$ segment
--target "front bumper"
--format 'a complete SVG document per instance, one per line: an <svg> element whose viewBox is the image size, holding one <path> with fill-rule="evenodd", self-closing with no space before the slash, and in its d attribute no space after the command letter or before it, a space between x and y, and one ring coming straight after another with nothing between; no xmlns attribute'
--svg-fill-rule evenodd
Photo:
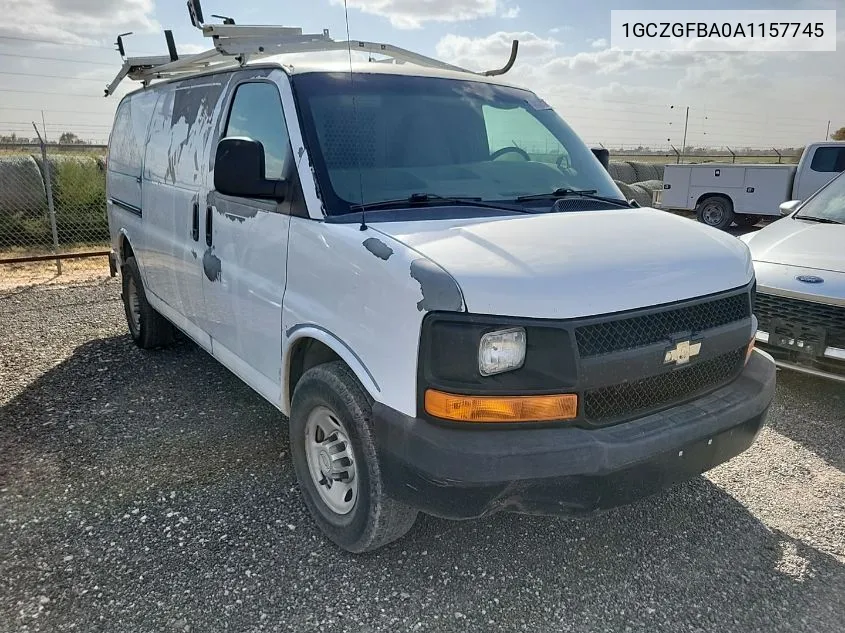
<svg viewBox="0 0 845 633"><path fill-rule="evenodd" d="M758 273L757 301L754 310L760 324L755 337L759 347L769 353L779 367L837 381L845 382L845 288L845 274L804 268L755 262ZM817 277L822 274L824 281L818 284L809 284L798 281L802 276Z"/></svg>
<svg viewBox="0 0 845 633"><path fill-rule="evenodd" d="M534 514L584 515L603 510L641 498L706 471L748 449L764 423L775 389L775 365L768 355L755 350L741 375L733 383L696 400L622 424L592 429L562 426L523 429L461 428L442 426L406 416L378 403L373 406L374 426L383 478L391 495L432 515L448 518L472 518L503 510Z"/></svg>

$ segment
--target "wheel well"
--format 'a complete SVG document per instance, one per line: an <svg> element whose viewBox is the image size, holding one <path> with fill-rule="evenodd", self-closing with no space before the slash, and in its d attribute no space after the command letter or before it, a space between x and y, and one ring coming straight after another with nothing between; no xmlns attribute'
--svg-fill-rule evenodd
<svg viewBox="0 0 845 633"><path fill-rule="evenodd" d="M696 202L696 207L701 204L702 201L708 198L721 198L725 200L729 203L731 212L734 209L734 205L733 201L729 195L721 193L707 193L700 196Z"/></svg>
<svg viewBox="0 0 845 633"><path fill-rule="evenodd" d="M129 241L125 236L121 236L120 249L120 257L121 263L125 262L128 258L134 256L134 252L131 245Z"/></svg>
<svg viewBox="0 0 845 633"><path fill-rule="evenodd" d="M288 382L289 383L288 398L292 399L296 385L306 371L318 365L338 360L342 360L338 354L322 342L309 338L304 338L295 342L295 347L291 353Z"/></svg>

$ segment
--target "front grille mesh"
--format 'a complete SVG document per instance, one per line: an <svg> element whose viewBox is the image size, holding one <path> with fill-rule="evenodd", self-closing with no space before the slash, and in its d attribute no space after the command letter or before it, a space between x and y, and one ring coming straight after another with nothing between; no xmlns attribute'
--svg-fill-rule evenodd
<svg viewBox="0 0 845 633"><path fill-rule="evenodd" d="M773 320L777 318L789 323L825 328L827 335L826 345L845 349L845 307L839 307L795 299L757 293L754 312L757 317L760 330L770 332Z"/></svg>
<svg viewBox="0 0 845 633"><path fill-rule="evenodd" d="M610 423L620 418L642 413L680 402L728 383L736 377L743 367L746 349L744 347L706 361L696 362L687 367L662 374L634 381L586 391L584 405L584 416L590 423L597 424Z"/></svg>
<svg viewBox="0 0 845 633"><path fill-rule="evenodd" d="M747 293L743 293L652 314L637 316L583 326L576 329L576 339L581 357L588 357L632 349L666 340L677 334L687 332L694 333L718 327L750 317L751 312Z"/></svg>

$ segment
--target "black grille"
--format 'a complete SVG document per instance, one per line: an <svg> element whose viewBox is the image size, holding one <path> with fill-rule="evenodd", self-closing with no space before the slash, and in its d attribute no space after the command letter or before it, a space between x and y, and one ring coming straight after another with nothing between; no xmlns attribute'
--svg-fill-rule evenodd
<svg viewBox="0 0 845 633"><path fill-rule="evenodd" d="M665 340L676 334L686 332L694 333L721 326L750 317L750 310L748 294L744 293L646 315L635 316L584 326L576 329L576 339L581 357L589 357L603 354L632 349Z"/></svg>
<svg viewBox="0 0 845 633"><path fill-rule="evenodd" d="M746 348L744 347L703 362L696 362L685 368L654 376L626 383L601 388L586 392L584 406L584 416L593 424L609 423L623 417L628 417L665 406L681 402L726 384L736 377L743 367Z"/></svg>
<svg viewBox="0 0 845 633"><path fill-rule="evenodd" d="M795 323L808 326L823 327L826 331L826 345L834 347L845 348L845 307L838 307L789 298L757 293L754 312L757 317L760 330L770 332L771 323L776 317L788 323Z"/></svg>

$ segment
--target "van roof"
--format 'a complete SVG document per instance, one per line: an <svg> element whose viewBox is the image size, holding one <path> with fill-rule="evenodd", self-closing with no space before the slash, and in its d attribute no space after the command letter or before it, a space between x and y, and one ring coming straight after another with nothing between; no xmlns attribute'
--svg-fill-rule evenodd
<svg viewBox="0 0 845 633"><path fill-rule="evenodd" d="M159 80L147 87L142 86L128 92L121 100L139 93L150 91L171 84L199 77L235 72L247 68L279 68L290 76L312 73L350 73L350 64L347 56L344 61L337 60L309 61L301 53L295 56L284 54L265 57L249 62L243 66L233 65L224 65L218 68L213 67L181 76ZM501 76L488 76L471 72L455 71L428 67L412 63L394 64L387 63L352 61L351 68L353 73L362 74L378 74L440 78L487 83L507 87L526 90L524 86L501 80Z"/></svg>
<svg viewBox="0 0 845 633"><path fill-rule="evenodd" d="M434 68L411 63L398 64L373 62L353 61L351 67L352 73L385 74L411 76L443 78L474 81L518 88L522 86L503 81L500 76L487 76L480 74ZM276 66L281 68L291 76L309 73L350 73L350 65L346 52L338 55L337 60L311 61L298 54L299 59L291 60L291 55L270 56L247 64L246 67L259 67Z"/></svg>

